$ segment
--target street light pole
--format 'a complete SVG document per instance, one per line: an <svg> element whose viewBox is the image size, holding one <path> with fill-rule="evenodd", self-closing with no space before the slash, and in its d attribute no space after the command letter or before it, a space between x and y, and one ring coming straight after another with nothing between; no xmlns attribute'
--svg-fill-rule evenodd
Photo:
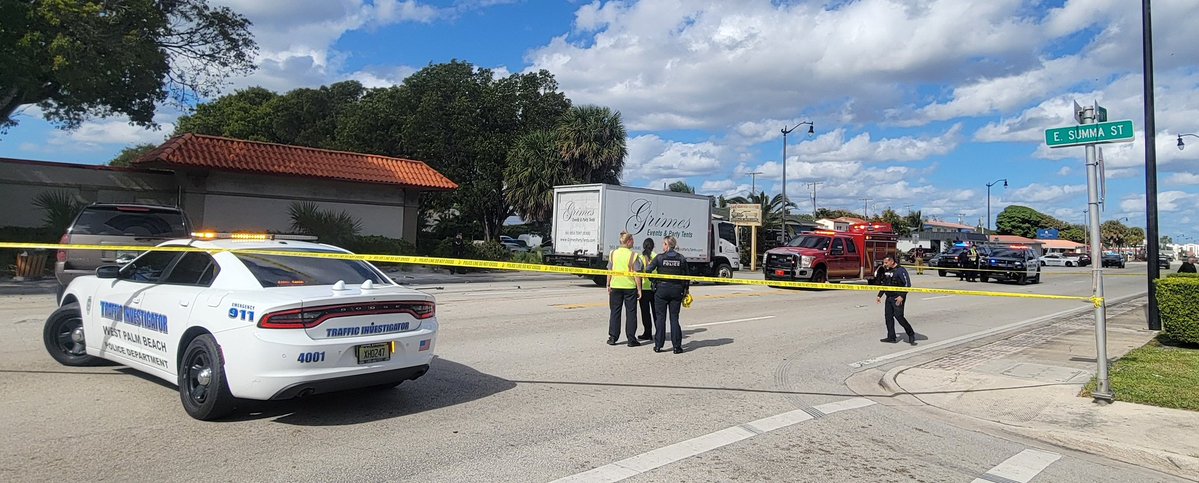
<svg viewBox="0 0 1199 483"><path fill-rule="evenodd" d="M786 226L788 211L788 198L786 193L787 185L786 173L787 159L787 135L789 134L801 125L809 125L808 136L814 135L814 125L812 121L803 121L788 129L785 127L780 130L783 135L782 181L782 224L780 236L781 243L786 244Z"/></svg>
<svg viewBox="0 0 1199 483"><path fill-rule="evenodd" d="M1158 209L1156 151L1155 141L1156 131L1155 120L1152 33L1150 0L1142 0L1143 84L1145 127L1145 171L1146 237L1153 241L1148 247L1147 255L1150 261L1147 268L1147 324L1149 330L1161 330L1160 315L1158 311L1155 280L1160 275L1157 261L1158 253Z"/></svg>
<svg viewBox="0 0 1199 483"><path fill-rule="evenodd" d="M987 231L990 232L992 220L991 215L991 196L990 191L992 186L1002 181L1005 189L1008 187L1008 180L1005 178L986 184L987 190Z"/></svg>
<svg viewBox="0 0 1199 483"><path fill-rule="evenodd" d="M1176 146L1180 151L1184 150L1185 146L1183 139L1183 136L1187 136L1192 137L1199 138L1199 135L1195 134L1187 133L1181 133L1183 134L1178 134L1177 138L1177 142Z"/></svg>

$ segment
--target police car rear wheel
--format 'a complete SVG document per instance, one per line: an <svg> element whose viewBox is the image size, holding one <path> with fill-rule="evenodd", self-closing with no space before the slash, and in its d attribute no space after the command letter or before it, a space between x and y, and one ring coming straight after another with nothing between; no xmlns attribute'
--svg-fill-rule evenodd
<svg viewBox="0 0 1199 483"><path fill-rule="evenodd" d="M189 343L180 364L178 375L178 383L182 405L187 413L194 418L201 420L210 420L217 419L229 414L234 408L234 401L227 384L223 370L223 363L219 348L211 335L205 334L197 337Z"/></svg>
<svg viewBox="0 0 1199 483"><path fill-rule="evenodd" d="M103 359L87 355L86 351L85 336L78 303L71 303L63 306L54 311L48 319L44 327L43 336L45 346L49 354L58 362L67 366L91 366L106 363Z"/></svg>

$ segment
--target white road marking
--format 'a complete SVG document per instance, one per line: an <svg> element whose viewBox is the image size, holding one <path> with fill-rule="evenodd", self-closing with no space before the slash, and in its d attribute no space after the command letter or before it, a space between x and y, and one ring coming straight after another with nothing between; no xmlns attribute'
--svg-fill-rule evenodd
<svg viewBox="0 0 1199 483"><path fill-rule="evenodd" d="M813 419L812 415L802 410L794 410L740 425L731 427L650 451L584 472L562 478L555 482L615 482L641 474L663 466L768 432ZM827 414L874 405L874 401L864 398L855 398L814 407Z"/></svg>
<svg viewBox="0 0 1199 483"><path fill-rule="evenodd" d="M1013 481L1021 483L1027 483L1049 466L1061 458L1060 454L1033 449L1026 449L1011 457L988 471L980 478L973 480L973 483L990 483L996 481Z"/></svg>
<svg viewBox="0 0 1199 483"><path fill-rule="evenodd" d="M922 300L932 300L953 297L953 295L944 295L940 296L937 296L929 297L921 299Z"/></svg>
<svg viewBox="0 0 1199 483"><path fill-rule="evenodd" d="M683 327L689 328L710 326L727 324L751 321L762 320L776 317L773 315L769 315L767 316L755 317L751 318L739 319L709 323L688 325Z"/></svg>

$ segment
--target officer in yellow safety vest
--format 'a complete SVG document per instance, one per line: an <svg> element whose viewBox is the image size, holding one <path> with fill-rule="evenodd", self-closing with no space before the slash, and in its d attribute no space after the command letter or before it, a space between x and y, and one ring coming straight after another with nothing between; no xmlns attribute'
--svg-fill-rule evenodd
<svg viewBox="0 0 1199 483"><path fill-rule="evenodd" d="M653 340L652 333L653 322L656 316L656 307L654 301L654 281L650 278L642 278L642 294L639 299L639 305L644 332L637 339L646 341ZM642 242L643 250L636 254L635 267L636 271L643 272L657 255L654 251L654 242L651 238L647 238Z"/></svg>
<svg viewBox="0 0 1199 483"><path fill-rule="evenodd" d="M636 338L637 322L636 318L637 300L641 294L640 277L632 276L618 276L608 275L607 282L610 309L608 345L615 345L619 339L622 305L625 313L625 330L629 347L635 347L640 345ZM623 231L620 236L620 247L612 251L609 257L608 269L613 271L634 272L633 236Z"/></svg>

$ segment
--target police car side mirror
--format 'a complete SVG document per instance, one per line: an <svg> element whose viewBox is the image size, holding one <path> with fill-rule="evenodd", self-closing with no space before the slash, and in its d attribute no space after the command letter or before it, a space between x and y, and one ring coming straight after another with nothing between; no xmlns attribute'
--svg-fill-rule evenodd
<svg viewBox="0 0 1199 483"><path fill-rule="evenodd" d="M104 279L115 279L119 277L120 267L115 265L106 265L100 267L96 269L96 274L97 278Z"/></svg>

